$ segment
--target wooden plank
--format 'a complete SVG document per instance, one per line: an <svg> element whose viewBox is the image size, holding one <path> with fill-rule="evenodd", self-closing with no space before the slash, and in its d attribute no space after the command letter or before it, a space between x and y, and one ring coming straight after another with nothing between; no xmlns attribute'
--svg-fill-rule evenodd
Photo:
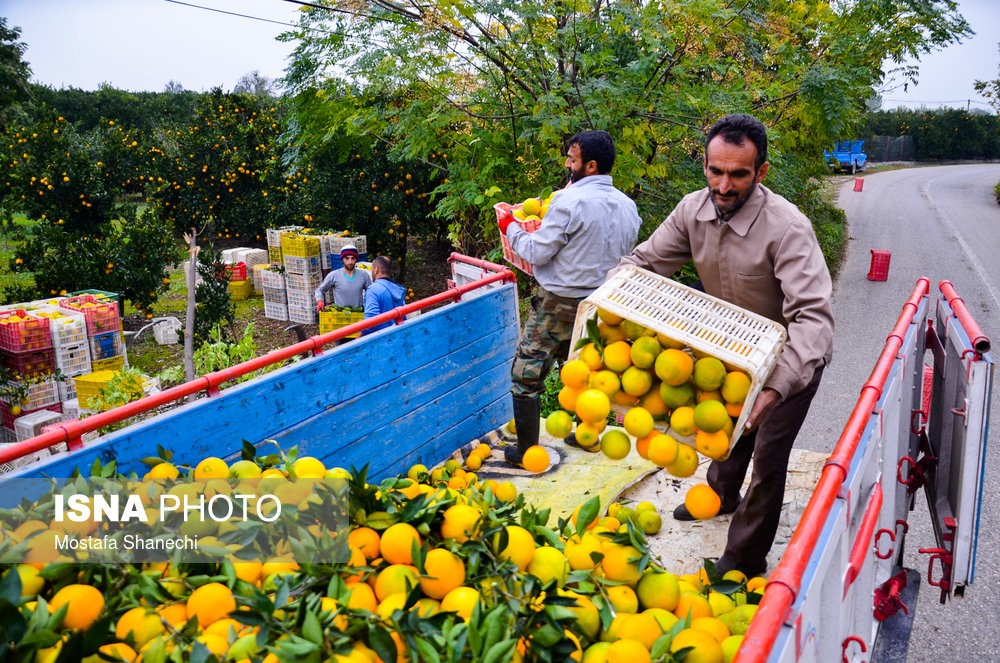
<svg viewBox="0 0 1000 663"><path fill-rule="evenodd" d="M173 450L175 463L193 463L208 455L226 455L237 452L243 439L257 443L323 413L331 406L355 400L360 403L388 385L430 363L444 359L456 348L465 348L480 340L494 343L496 352L512 355L517 341L515 285L511 284L486 295L435 310L385 332L381 332L337 348L320 357L307 360L230 389L215 398L202 399L101 439L95 444L75 452L57 455L9 476L68 476L75 467L88 468L97 457L106 462L116 458L122 471L142 473L146 470L137 459L156 454L157 444ZM510 386L496 379L493 385L499 399Z"/></svg>

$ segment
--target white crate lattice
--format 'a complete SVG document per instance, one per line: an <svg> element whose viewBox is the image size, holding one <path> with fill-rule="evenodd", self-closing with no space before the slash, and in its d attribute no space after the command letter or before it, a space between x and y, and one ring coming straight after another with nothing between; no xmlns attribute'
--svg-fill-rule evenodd
<svg viewBox="0 0 1000 663"><path fill-rule="evenodd" d="M266 298L264 302L265 317L271 319L283 321L288 320L288 304L269 302Z"/></svg>
<svg viewBox="0 0 1000 663"><path fill-rule="evenodd" d="M575 347L579 339L587 335L586 322L595 316L599 308L637 323L697 350L718 358L730 369L744 370L751 377L751 386L730 440L730 450L741 434L754 400L773 370L788 335L781 324L646 270L633 266L624 266L579 305L570 346ZM579 357L579 348L570 352L570 360ZM623 414L627 409L614 404L615 410Z"/></svg>

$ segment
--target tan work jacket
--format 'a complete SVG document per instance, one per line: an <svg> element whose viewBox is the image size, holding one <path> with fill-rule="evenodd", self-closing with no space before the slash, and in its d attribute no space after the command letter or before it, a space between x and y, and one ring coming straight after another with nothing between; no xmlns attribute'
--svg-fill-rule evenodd
<svg viewBox="0 0 1000 663"><path fill-rule="evenodd" d="M747 202L726 224L719 221L707 188L687 195L647 240L622 259L621 264L633 264L665 276L672 276L688 259L693 259L699 276L707 293L782 324L788 332L788 340L774 372L765 385L785 397L802 389L809 381L818 365L831 361L834 323L831 301L832 281L810 221L791 203L762 185L758 185Z"/></svg>

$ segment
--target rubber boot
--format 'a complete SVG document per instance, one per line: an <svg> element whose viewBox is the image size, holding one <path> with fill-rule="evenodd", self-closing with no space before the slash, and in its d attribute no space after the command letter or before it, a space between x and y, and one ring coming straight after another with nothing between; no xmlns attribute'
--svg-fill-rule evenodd
<svg viewBox="0 0 1000 663"><path fill-rule="evenodd" d="M505 458L508 463L517 466L521 466L522 457L527 449L538 444L540 423L540 405L538 397L513 396L513 411L518 445L505 447Z"/></svg>

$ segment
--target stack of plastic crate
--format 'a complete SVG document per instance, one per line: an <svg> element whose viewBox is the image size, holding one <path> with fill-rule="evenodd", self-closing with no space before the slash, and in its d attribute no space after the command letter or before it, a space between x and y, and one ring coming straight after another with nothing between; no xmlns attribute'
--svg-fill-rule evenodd
<svg viewBox="0 0 1000 663"><path fill-rule="evenodd" d="M247 275L247 265L243 262L237 262L224 265L230 277L229 284L230 300L246 300L252 293L252 284Z"/></svg>
<svg viewBox="0 0 1000 663"><path fill-rule="evenodd" d="M269 263L282 264L283 259L281 236L283 232L294 232L303 229L303 226L295 225L290 225L277 228L267 229L266 234L268 249L268 259Z"/></svg>
<svg viewBox="0 0 1000 663"><path fill-rule="evenodd" d="M320 261L321 257L319 237L284 231L281 236L281 246L284 259L286 292L289 321L307 324L316 324L316 316L314 294L322 279Z"/></svg>
<svg viewBox="0 0 1000 663"><path fill-rule="evenodd" d="M48 312L38 314L48 316L55 357L55 366L66 378L56 383L60 402L64 404L76 397L73 378L80 375L91 372L91 355L85 316L81 313L67 313L55 307Z"/></svg>
<svg viewBox="0 0 1000 663"><path fill-rule="evenodd" d="M359 256L359 262L368 262L367 239L365 235L351 236L337 235L328 237L329 256L324 268L333 269L340 269L343 265L339 255L342 248L348 245L353 245L358 250Z"/></svg>
<svg viewBox="0 0 1000 663"><path fill-rule="evenodd" d="M243 254L239 256L241 261L245 263L247 267L248 278L250 279L255 293L261 294L263 286L260 280L260 271L269 265L269 254L267 250L263 249L247 249Z"/></svg>
<svg viewBox="0 0 1000 663"><path fill-rule="evenodd" d="M116 301L99 300L93 295L81 295L64 299L59 300L60 309L65 313L82 315L85 319L92 370L120 370L126 366L125 348L121 328L118 305Z"/></svg>
<svg viewBox="0 0 1000 663"><path fill-rule="evenodd" d="M277 320L288 320L288 305L284 273L267 269L262 271L261 275L264 300L265 317Z"/></svg>
<svg viewBox="0 0 1000 663"><path fill-rule="evenodd" d="M54 354L48 320L28 312L24 309L11 309L0 313L0 348L3 364L17 376L15 383L24 385L26 394L13 402L0 401L0 418L3 430L0 434L0 442L15 442L14 422L17 417L43 409L54 409L60 412L57 388L51 376L54 370Z"/></svg>

